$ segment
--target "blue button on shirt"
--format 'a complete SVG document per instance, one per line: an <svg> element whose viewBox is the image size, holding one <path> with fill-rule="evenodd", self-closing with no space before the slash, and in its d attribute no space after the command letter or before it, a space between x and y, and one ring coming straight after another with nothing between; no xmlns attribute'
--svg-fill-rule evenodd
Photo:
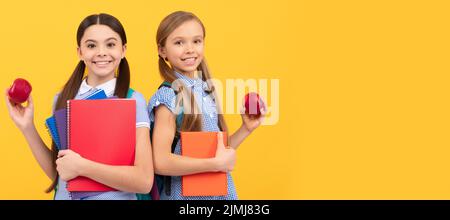
<svg viewBox="0 0 450 220"><path fill-rule="evenodd" d="M198 78L194 79L178 73L175 75L188 87L194 92L196 102L202 112L202 127L203 131L215 132L220 131L218 124L218 120L216 104L212 97L205 90L207 87L207 83ZM167 196L163 188L159 199L166 200L236 200L238 199L234 183L231 174L227 173L228 192L226 196L190 196L186 197L182 195L182 187L181 176L171 176L171 194ZM151 98L147 109L151 123L155 121L154 110L156 107L162 104L171 110L175 115L175 106L176 96L173 89L165 87L161 87ZM174 154L181 155L181 145L179 140L174 151Z"/></svg>
<svg viewBox="0 0 450 220"><path fill-rule="evenodd" d="M72 193L67 191L67 185L66 181L59 179L54 199L57 200L69 200L73 199L90 200L137 200L136 193L118 191L100 192L78 192ZM85 78L82 83L78 92L74 99L82 99L88 96L99 89L103 89L108 97L113 96L116 84L116 78L97 86L96 88L89 86ZM146 109L146 103L145 99L141 93L134 91L131 98L136 100L136 128L141 127L145 127L150 128L150 123ZM57 94L54 99L53 106L53 110L54 112L55 105L59 94Z"/></svg>

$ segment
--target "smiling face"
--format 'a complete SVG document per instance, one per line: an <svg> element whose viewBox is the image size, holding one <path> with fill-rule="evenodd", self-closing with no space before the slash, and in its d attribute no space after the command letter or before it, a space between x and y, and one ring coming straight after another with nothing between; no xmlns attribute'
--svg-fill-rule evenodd
<svg viewBox="0 0 450 220"><path fill-rule="evenodd" d="M167 38L164 45L159 47L159 55L165 59L167 58L173 69L180 73L185 75L192 76L203 59L204 53L204 33L202 27L198 22L194 20L190 20L185 22L175 29Z"/></svg>
<svg viewBox="0 0 450 220"><path fill-rule="evenodd" d="M123 45L120 36L109 27L105 25L95 24L97 25L92 25L86 29L82 38L81 39L78 51L79 58L84 61L88 70L89 78L96 78L96 81L106 81L113 78L122 58L124 58L126 50L126 45Z"/></svg>

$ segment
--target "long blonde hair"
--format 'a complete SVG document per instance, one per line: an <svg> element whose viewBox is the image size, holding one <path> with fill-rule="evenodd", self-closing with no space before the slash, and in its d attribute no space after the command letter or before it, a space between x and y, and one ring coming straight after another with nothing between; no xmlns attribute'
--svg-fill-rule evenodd
<svg viewBox="0 0 450 220"><path fill-rule="evenodd" d="M156 41L159 48L165 46L167 38L174 30L187 21L195 20L201 25L203 32L203 37L206 36L204 25L197 16L192 13L183 11L176 11L165 17L161 22L157 30ZM198 107L195 103L195 97L192 92L188 90L183 84L175 86L178 86L177 91L183 99L177 102L177 106L182 105L191 107L192 111L184 111L183 120L181 124L181 131L202 131L202 114L197 114L199 111ZM167 64L165 60L159 55L159 71L162 78L169 83L174 83L177 79L174 69ZM216 97L216 93L210 79L212 78L205 59L205 57L197 68L197 71L201 71L202 80L208 84L206 91ZM218 112L219 129L225 132L228 130L219 104L217 99L215 99Z"/></svg>

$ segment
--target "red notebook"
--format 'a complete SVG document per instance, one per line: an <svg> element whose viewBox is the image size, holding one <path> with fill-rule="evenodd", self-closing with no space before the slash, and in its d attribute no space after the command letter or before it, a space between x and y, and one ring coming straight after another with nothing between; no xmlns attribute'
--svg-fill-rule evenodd
<svg viewBox="0 0 450 220"><path fill-rule="evenodd" d="M135 156L136 132L136 102L132 99L103 99L99 100L69 100L67 105L68 135L68 148L79 154L85 158L97 162L110 165L133 165ZM80 176L68 181L68 191L113 191L117 190L85 177Z"/></svg>
<svg viewBox="0 0 450 220"><path fill-rule="evenodd" d="M202 173L182 176L182 196L220 196L227 195L227 174L223 172L208 172L206 173ZM181 132L181 147L182 155L185 156L197 158L211 158L215 157L217 146L217 132ZM225 131L223 134L224 139L222 140L225 146L228 144Z"/></svg>

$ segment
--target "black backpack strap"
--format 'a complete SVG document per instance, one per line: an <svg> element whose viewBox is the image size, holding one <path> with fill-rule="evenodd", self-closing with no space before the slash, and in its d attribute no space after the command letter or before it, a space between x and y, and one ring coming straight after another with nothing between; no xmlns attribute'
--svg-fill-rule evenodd
<svg viewBox="0 0 450 220"><path fill-rule="evenodd" d="M181 114L177 117L176 121L177 125L173 142L172 141L172 145L171 152L173 153L176 147L177 143L180 138L180 134L179 130L180 130L181 123L180 123L182 120L179 120L181 115L181 119L182 119L183 114ZM157 88L159 89L163 87L165 87L171 89L174 91L175 95L179 94L178 93L178 91L173 90L174 89L171 87L171 83L165 81Z"/></svg>
<svg viewBox="0 0 450 220"><path fill-rule="evenodd" d="M171 147L171 153L174 153L176 146L180 138L180 132L179 132L183 114L181 114L177 117L176 122L176 129L173 141ZM164 188L166 190L164 190L167 196L170 196L171 192L171 176L162 176L163 180ZM174 91L176 96L178 93L178 91L174 90L173 89L171 83L165 81L157 88L159 89L163 87L166 87Z"/></svg>

